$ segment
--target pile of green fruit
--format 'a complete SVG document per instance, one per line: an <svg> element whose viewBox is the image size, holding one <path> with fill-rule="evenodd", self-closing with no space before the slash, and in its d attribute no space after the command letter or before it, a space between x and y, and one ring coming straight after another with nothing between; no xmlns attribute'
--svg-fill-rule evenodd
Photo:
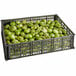
<svg viewBox="0 0 76 76"><path fill-rule="evenodd" d="M18 21L13 21L8 24L7 23L4 27L4 32L6 40L6 43L9 44L14 44L24 42L28 42L36 40L41 40L46 39L60 37L68 35L67 34L66 30L62 27L60 23L56 20L53 21L51 20L46 21L45 19L41 20L37 20L36 22L32 21L28 22L26 20L20 21L16 20Z"/></svg>

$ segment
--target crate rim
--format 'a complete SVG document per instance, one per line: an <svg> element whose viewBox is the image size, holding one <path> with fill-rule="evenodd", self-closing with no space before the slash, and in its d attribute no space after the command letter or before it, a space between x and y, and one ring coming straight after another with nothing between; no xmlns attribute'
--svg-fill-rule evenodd
<svg viewBox="0 0 76 76"><path fill-rule="evenodd" d="M56 16L54 15L58 16L58 14L51 14L53 15L48 14L50 15L45 15L33 16L29 16L17 18L7 19L8 18L4 19L1 19L1 21L12 20L22 19L26 18L30 18L41 17L52 16Z"/></svg>

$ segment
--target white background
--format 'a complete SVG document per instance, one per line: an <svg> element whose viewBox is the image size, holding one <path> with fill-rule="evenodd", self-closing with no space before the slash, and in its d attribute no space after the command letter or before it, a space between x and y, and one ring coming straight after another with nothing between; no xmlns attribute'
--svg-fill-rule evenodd
<svg viewBox="0 0 76 76"><path fill-rule="evenodd" d="M30 57L23 58L7 61L4 60L4 55L1 36L0 34L0 76L76 76L76 51L75 49L69 50L58 52L50 53L48 54L38 55ZM63 20L71 29L75 34L76 32L76 2L75 2L76 0L0 0L0 20L3 19L16 18L32 16L44 15L53 14L58 14ZM76 38L75 40L75 46L76 44ZM1 30L1 27L0 29ZM1 34L1 31L0 32Z"/></svg>

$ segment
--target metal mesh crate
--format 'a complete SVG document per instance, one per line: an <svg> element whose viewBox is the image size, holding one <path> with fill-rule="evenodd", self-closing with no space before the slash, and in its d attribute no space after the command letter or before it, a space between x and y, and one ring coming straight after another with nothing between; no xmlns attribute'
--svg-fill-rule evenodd
<svg viewBox="0 0 76 76"><path fill-rule="evenodd" d="M7 60L11 59L24 57L29 56L40 54L52 52L59 51L63 50L70 49L74 48L74 34L68 27L60 18L58 15L45 15L47 16L43 16L31 17L21 18L15 19L3 20L1 21L2 25L1 29L2 27L1 31L3 43L4 53L6 61ZM63 27L63 28L67 30L68 36L61 37L57 38L53 38L42 40L38 40L30 42L25 42L17 44L9 44L11 45L6 44L6 42L4 32L4 25L12 21L16 21L17 20L22 21L23 20L26 19L28 21L34 20L33 21L45 19L48 20L58 20Z"/></svg>

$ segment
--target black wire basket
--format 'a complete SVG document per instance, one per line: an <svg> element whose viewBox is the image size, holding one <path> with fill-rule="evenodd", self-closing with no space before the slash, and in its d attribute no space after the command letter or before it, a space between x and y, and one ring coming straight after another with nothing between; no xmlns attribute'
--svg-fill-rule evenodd
<svg viewBox="0 0 76 76"><path fill-rule="evenodd" d="M53 52L65 50L69 49L73 49L74 47L74 35L75 35L68 27L61 19L58 15L47 15L43 16L39 16L33 17L28 17L15 19L1 20L1 26L2 24L1 29L1 31L3 44L4 52L5 60L8 60L18 58L29 56L31 56L41 54ZM38 40L29 42L24 42L16 44L6 44L5 36L4 31L4 25L12 21L16 21L17 20L22 21L23 20L26 19L28 21L34 20L33 21L45 19L48 20L58 20L62 26L63 28L67 30L68 36L65 36L57 38L51 38L42 40Z"/></svg>

